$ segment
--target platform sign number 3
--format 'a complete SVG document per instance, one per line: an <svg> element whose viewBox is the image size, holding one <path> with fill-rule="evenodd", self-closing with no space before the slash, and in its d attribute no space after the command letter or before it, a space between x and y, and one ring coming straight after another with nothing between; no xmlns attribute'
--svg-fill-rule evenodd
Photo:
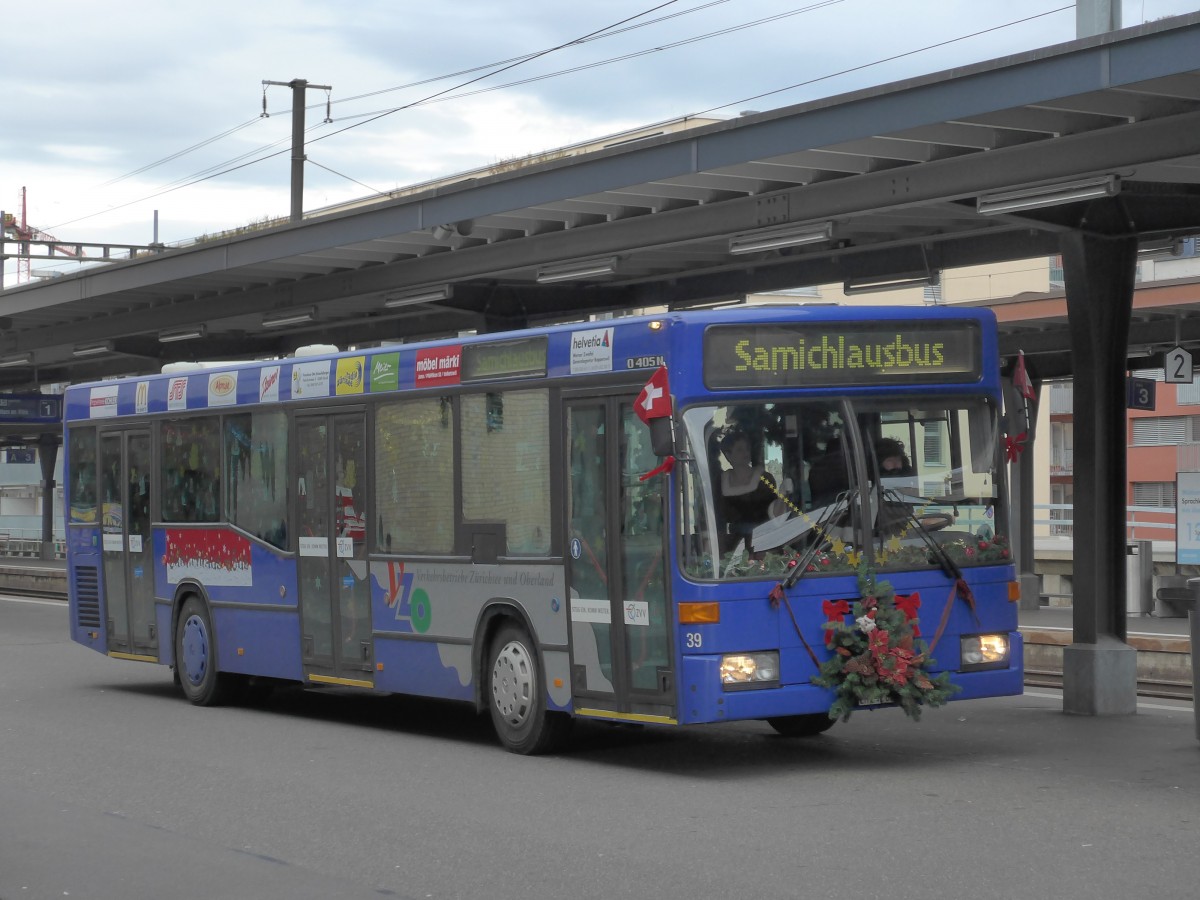
<svg viewBox="0 0 1200 900"><path fill-rule="evenodd" d="M1191 353L1183 348L1178 346L1164 354L1164 379L1166 383L1189 384L1193 383L1193 358Z"/></svg>
<svg viewBox="0 0 1200 900"><path fill-rule="evenodd" d="M1127 379L1127 408L1138 410L1155 410L1156 382L1151 378L1140 378L1132 377Z"/></svg>

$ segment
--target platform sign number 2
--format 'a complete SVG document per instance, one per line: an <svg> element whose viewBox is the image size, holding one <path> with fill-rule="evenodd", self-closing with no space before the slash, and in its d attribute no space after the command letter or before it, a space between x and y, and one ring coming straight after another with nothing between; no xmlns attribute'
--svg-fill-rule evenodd
<svg viewBox="0 0 1200 900"><path fill-rule="evenodd" d="M1164 354L1164 379L1166 383L1189 384L1193 383L1193 361L1192 354L1183 348L1178 346Z"/></svg>

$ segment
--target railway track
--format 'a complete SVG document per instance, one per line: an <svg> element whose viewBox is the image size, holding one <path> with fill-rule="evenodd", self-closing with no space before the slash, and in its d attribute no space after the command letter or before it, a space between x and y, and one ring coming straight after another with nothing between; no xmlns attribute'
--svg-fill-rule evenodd
<svg viewBox="0 0 1200 900"><path fill-rule="evenodd" d="M1139 679L1137 683L1137 695L1145 697L1194 701L1194 689L1191 682ZM1025 687L1037 687L1061 690L1063 686L1062 671L1026 668L1024 681Z"/></svg>
<svg viewBox="0 0 1200 900"><path fill-rule="evenodd" d="M64 603L68 602L68 596L66 592L55 590L40 590L24 588L16 589L6 589L0 586L0 596L16 598L35 599L44 599L57 600Z"/></svg>

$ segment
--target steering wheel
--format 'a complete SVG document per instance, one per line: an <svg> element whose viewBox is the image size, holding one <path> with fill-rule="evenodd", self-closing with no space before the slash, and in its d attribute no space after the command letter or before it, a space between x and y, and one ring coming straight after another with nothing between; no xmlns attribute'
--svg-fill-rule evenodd
<svg viewBox="0 0 1200 900"><path fill-rule="evenodd" d="M928 513L919 516L918 519L923 529L928 532L932 532L941 530L955 523L955 516L944 513Z"/></svg>

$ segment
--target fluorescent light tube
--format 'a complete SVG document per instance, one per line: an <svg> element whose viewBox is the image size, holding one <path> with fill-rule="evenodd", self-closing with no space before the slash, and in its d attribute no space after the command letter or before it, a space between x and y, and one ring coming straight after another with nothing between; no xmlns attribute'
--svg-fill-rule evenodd
<svg viewBox="0 0 1200 900"><path fill-rule="evenodd" d="M607 258L573 262L543 266L539 268L536 279L537 283L541 284L613 274L616 270L617 262L616 256Z"/></svg>
<svg viewBox="0 0 1200 900"><path fill-rule="evenodd" d="M385 299L383 304L384 308L397 308L416 304L441 301L448 299L453 295L453 289L451 285L444 285L434 288L429 288L414 292L398 294Z"/></svg>
<svg viewBox="0 0 1200 900"><path fill-rule="evenodd" d="M843 293L849 296L880 292L939 285L940 279L939 274L935 272L931 274L924 274L916 276L902 275L890 278L855 280L848 281L843 284Z"/></svg>
<svg viewBox="0 0 1200 900"><path fill-rule="evenodd" d="M262 326L266 328L279 327L301 324L312 321L316 318L316 307L310 307L306 309L289 310L281 313L263 315Z"/></svg>
<svg viewBox="0 0 1200 900"><path fill-rule="evenodd" d="M87 357L106 354L113 352L114 346L111 340L97 343L85 345L81 345L74 348L73 353L74 357Z"/></svg>
<svg viewBox="0 0 1200 900"><path fill-rule="evenodd" d="M977 202L977 212L982 215L995 215L1026 211L1114 195L1120 192L1120 179L1113 174L1100 177L1063 182L1030 188L979 195Z"/></svg>
<svg viewBox="0 0 1200 900"><path fill-rule="evenodd" d="M206 336L206 326L202 324L194 327L169 331L160 332L157 339L162 343L167 343L183 341L201 338Z"/></svg>
<svg viewBox="0 0 1200 900"><path fill-rule="evenodd" d="M734 235L729 240L729 253L734 255L752 253L830 241L833 235L833 222L828 222L798 226L793 225L771 228Z"/></svg>

